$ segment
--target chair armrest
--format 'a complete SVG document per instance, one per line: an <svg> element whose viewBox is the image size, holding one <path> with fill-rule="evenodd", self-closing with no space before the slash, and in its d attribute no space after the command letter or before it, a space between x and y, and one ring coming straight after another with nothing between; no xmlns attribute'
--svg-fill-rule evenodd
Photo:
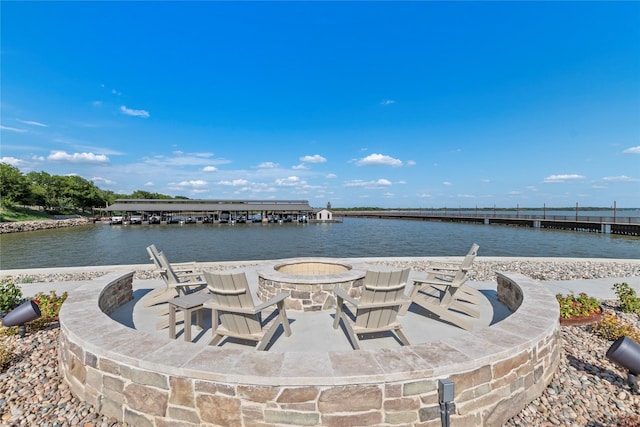
<svg viewBox="0 0 640 427"><path fill-rule="evenodd" d="M204 281L183 281L185 282L180 282L174 285L170 285L170 286L181 287L206 287L208 282Z"/></svg>
<svg viewBox="0 0 640 427"><path fill-rule="evenodd" d="M429 265L426 270L427 272L432 271L447 272L447 271L451 272L455 272L459 270L461 266L460 265L456 266L437 266Z"/></svg>
<svg viewBox="0 0 640 427"><path fill-rule="evenodd" d="M202 275L202 273L195 272L191 273L187 273L183 272L183 273L178 274L179 279L184 280L188 280L190 281L194 279L201 279ZM205 281L199 280L197 281L199 282L206 283ZM183 283L190 283L188 282L180 282Z"/></svg>
<svg viewBox="0 0 640 427"><path fill-rule="evenodd" d="M440 280L433 278L429 278L425 279L414 279L414 287L416 285L415 284L424 285L424 284L431 285L444 286L448 286L452 284L452 281Z"/></svg>
<svg viewBox="0 0 640 427"><path fill-rule="evenodd" d="M288 297L290 293L286 292L284 292L275 296L267 301L256 306L254 311L257 313L272 305L274 305L282 301Z"/></svg>
<svg viewBox="0 0 640 427"><path fill-rule="evenodd" d="M355 306L358 306L358 301L348 295L348 293L341 288L340 287L336 287L335 289L334 287L334 292L338 297L347 302Z"/></svg>
<svg viewBox="0 0 640 427"><path fill-rule="evenodd" d="M462 263L461 261L453 261L449 262L443 261L433 261L428 264L427 269L450 270L457 270Z"/></svg>
<svg viewBox="0 0 640 427"><path fill-rule="evenodd" d="M213 301L209 301L204 303L202 307L215 310L222 312L236 313L247 314L256 314L255 308L250 308L232 307L221 305Z"/></svg>
<svg viewBox="0 0 640 427"><path fill-rule="evenodd" d="M435 277L449 277L454 278L457 273L460 269L444 270L446 269L440 270L431 270L431 269L426 271L427 279L428 280L430 280Z"/></svg>

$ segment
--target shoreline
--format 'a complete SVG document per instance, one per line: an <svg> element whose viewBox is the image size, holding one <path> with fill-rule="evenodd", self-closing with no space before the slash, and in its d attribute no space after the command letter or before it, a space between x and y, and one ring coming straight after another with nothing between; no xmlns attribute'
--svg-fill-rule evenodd
<svg viewBox="0 0 640 427"><path fill-rule="evenodd" d="M27 221L5 222L0 222L0 234L35 231L42 230L60 228L89 225L94 223L93 218L78 217L80 218L54 219L31 220Z"/></svg>
<svg viewBox="0 0 640 427"><path fill-rule="evenodd" d="M591 258L523 257L479 257L475 259L473 267L469 272L469 281L495 281L495 271L508 271L524 274L536 280L547 281L577 280L625 277L640 277L640 260L632 259ZM135 272L134 278L139 279L161 278L154 270L153 264L143 264L105 265L65 267L9 269L0 270L0 278L10 276L24 283L89 280L110 272L127 270ZM343 258L348 262L359 262L375 264L383 264L405 268L409 267L417 271L424 271L431 262L461 261L462 257L456 256L441 257L377 257ZM256 260L205 262L195 262L195 267L201 269L227 269L277 261L282 259Z"/></svg>

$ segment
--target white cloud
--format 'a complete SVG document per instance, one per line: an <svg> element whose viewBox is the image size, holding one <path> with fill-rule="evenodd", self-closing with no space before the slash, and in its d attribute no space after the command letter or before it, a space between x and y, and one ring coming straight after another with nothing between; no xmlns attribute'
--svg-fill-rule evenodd
<svg viewBox="0 0 640 427"><path fill-rule="evenodd" d="M145 188L146 187L150 187L155 185L154 184L152 181L148 181L144 183Z"/></svg>
<svg viewBox="0 0 640 427"><path fill-rule="evenodd" d="M446 186L451 186L454 185L450 182L446 181L445 180L442 184Z"/></svg>
<svg viewBox="0 0 640 427"><path fill-rule="evenodd" d="M123 114L136 117L149 118L150 116L149 112L145 110L140 110L130 109L123 105L120 108L120 110Z"/></svg>
<svg viewBox="0 0 640 427"><path fill-rule="evenodd" d="M406 163L407 166L412 166L416 165L416 162L413 160L408 160Z"/></svg>
<svg viewBox="0 0 640 427"><path fill-rule="evenodd" d="M309 155L301 157L299 160L306 163L323 163L327 161L326 158L322 157L321 155L315 154L316 155L309 156Z"/></svg>
<svg viewBox="0 0 640 427"><path fill-rule="evenodd" d="M374 153L368 156L357 161L356 163L358 166L381 165L397 167L402 166L402 161L391 157L386 155Z"/></svg>
<svg viewBox="0 0 640 427"><path fill-rule="evenodd" d="M270 162L264 162L260 164L259 163L258 168L262 168L267 169L280 167L278 163Z"/></svg>
<svg viewBox="0 0 640 427"><path fill-rule="evenodd" d="M0 163L4 163L17 167L24 165L25 163L23 160L12 157L1 157L0 159Z"/></svg>
<svg viewBox="0 0 640 427"><path fill-rule="evenodd" d="M5 125L0 125L0 129L2 130L14 132L20 133L24 133L28 130L16 128L4 126Z"/></svg>
<svg viewBox="0 0 640 427"><path fill-rule="evenodd" d="M209 153L185 153L178 151L173 153L175 157L170 157L159 155L152 158L145 159L145 163L150 165L166 167L195 166L200 166L205 167L214 165L227 164L231 161L224 159L217 159L207 158L213 155Z"/></svg>
<svg viewBox="0 0 640 427"><path fill-rule="evenodd" d="M219 169L214 166L207 166L203 168L203 172L215 172Z"/></svg>
<svg viewBox="0 0 640 427"><path fill-rule="evenodd" d="M102 154L86 153L88 152L70 154L64 151L52 151L47 158L48 160L55 161L67 162L76 163L108 163L109 159L106 155Z"/></svg>
<svg viewBox="0 0 640 427"><path fill-rule="evenodd" d="M628 154L640 154L640 146L634 146L636 147L631 147L627 149L624 150L623 153Z"/></svg>
<svg viewBox="0 0 640 427"><path fill-rule="evenodd" d="M229 181L227 180L219 181L215 184L221 185L230 186L245 186L249 184L249 181L244 179L234 179L236 180Z"/></svg>
<svg viewBox="0 0 640 427"><path fill-rule="evenodd" d="M327 175L326 174L325 178L329 179L333 179L338 177L336 176L338 175L331 173Z"/></svg>
<svg viewBox="0 0 640 427"><path fill-rule="evenodd" d="M113 181L112 180L100 177L94 177L90 179L96 184L113 185L117 183Z"/></svg>
<svg viewBox="0 0 640 427"><path fill-rule="evenodd" d="M386 187L393 185L389 180L385 179L379 179L374 181L354 180L345 182L344 185L346 187L362 187L370 189L374 189Z"/></svg>
<svg viewBox="0 0 640 427"><path fill-rule="evenodd" d="M43 127L48 127L48 125L38 122L34 121L22 120L18 119L17 121L18 121L24 124L29 125Z"/></svg>
<svg viewBox="0 0 640 427"><path fill-rule="evenodd" d="M386 99L382 101L379 103L382 105L391 105L396 103L396 101L391 99Z"/></svg>
<svg viewBox="0 0 640 427"><path fill-rule="evenodd" d="M636 182L640 180L636 179L627 176L621 175L623 176L614 176L606 177L602 178L603 181L608 182Z"/></svg>
<svg viewBox="0 0 640 427"><path fill-rule="evenodd" d="M565 182L579 180L584 179L585 177L581 175L577 174L561 174L559 175L552 175L545 178L544 177L544 182L547 183L552 183Z"/></svg>
<svg viewBox="0 0 640 427"><path fill-rule="evenodd" d="M281 186L296 186L305 185L306 183L305 181L296 176L291 176L286 178L280 179L275 180L276 185Z"/></svg>
<svg viewBox="0 0 640 427"><path fill-rule="evenodd" d="M184 188L195 188L207 186L208 184L206 181L202 180L189 180L187 181L182 181L176 184L177 183L171 183L168 185L176 186Z"/></svg>
<svg viewBox="0 0 640 427"><path fill-rule="evenodd" d="M301 164L293 166L292 169L297 170L306 170L309 168L305 166L304 163L301 163Z"/></svg>

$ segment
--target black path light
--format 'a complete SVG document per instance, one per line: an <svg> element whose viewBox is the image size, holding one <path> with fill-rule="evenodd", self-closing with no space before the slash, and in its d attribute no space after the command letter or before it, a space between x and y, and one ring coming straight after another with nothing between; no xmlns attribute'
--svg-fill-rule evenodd
<svg viewBox="0 0 640 427"><path fill-rule="evenodd" d="M29 322L41 317L41 312L37 304L31 300L27 300L7 314L2 321L2 325L8 327L19 326L19 333L20 337L25 337L25 323Z"/></svg>
<svg viewBox="0 0 640 427"><path fill-rule="evenodd" d="M632 339L626 336L624 336L617 339L611 346L606 353L606 357L622 367L628 370L628 383L633 391L638 391L638 384L637 377L640 373L640 344L637 343Z"/></svg>
<svg viewBox="0 0 640 427"><path fill-rule="evenodd" d="M441 419L441 423L442 427L450 427L450 416L452 411L455 407L454 398L454 383L448 378L440 379L438 383L438 390L440 409Z"/></svg>

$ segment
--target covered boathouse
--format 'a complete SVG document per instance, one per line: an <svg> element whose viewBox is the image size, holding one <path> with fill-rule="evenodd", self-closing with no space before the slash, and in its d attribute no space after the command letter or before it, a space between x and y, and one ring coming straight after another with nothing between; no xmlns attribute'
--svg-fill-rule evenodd
<svg viewBox="0 0 640 427"><path fill-rule="evenodd" d="M268 222L307 222L309 218L313 218L314 212L307 200L232 200L168 199L117 199L113 204L100 210L114 223L126 222L133 223L195 223Z"/></svg>

